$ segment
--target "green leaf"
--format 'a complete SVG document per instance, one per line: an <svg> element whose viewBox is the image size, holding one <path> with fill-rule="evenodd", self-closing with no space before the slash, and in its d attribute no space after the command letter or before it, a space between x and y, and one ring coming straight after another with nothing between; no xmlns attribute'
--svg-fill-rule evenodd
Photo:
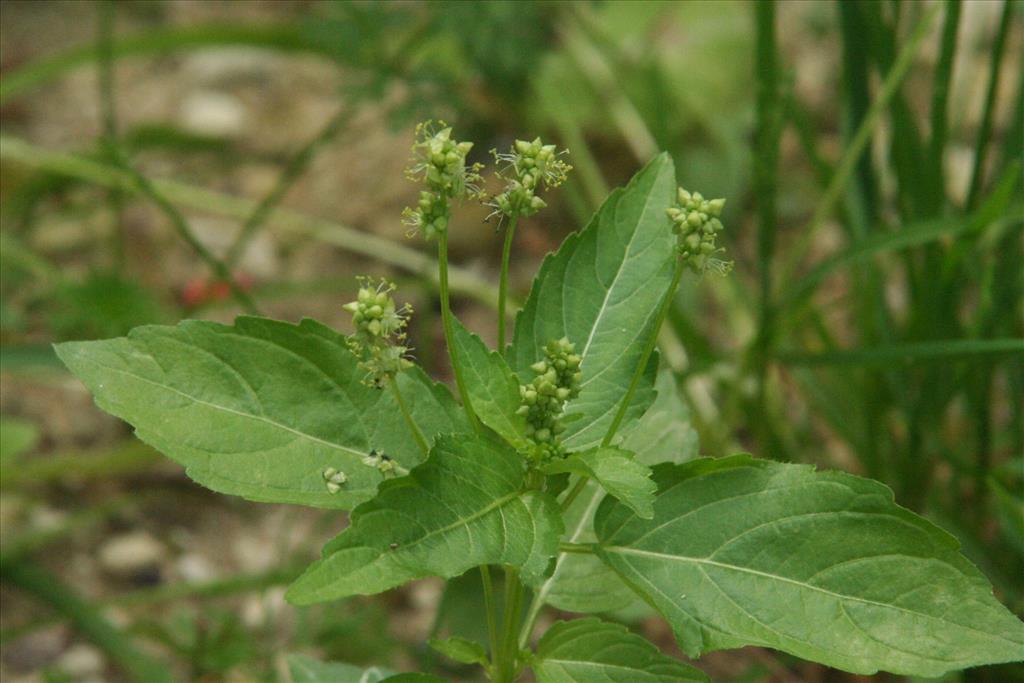
<svg viewBox="0 0 1024 683"><path fill-rule="evenodd" d="M554 572L538 589L541 599L561 610L588 613L616 611L640 602L634 592L607 566L596 556L587 554L560 554ZM665 369L659 373L657 383L657 399L626 436L625 445L636 453L636 461L650 465L663 461L684 462L697 456L697 434L689 422L689 412L679 398L672 371ZM574 543L592 543L597 541L593 531L593 516L606 492L594 482L590 482L564 514L566 530L564 540Z"/></svg>
<svg viewBox="0 0 1024 683"><path fill-rule="evenodd" d="M673 238L666 212L675 197L675 171L669 155L661 154L634 177L626 188L614 191L582 232L568 236L557 253L546 257L522 311L517 316L514 339L509 351L509 362L524 384L534 376L529 366L541 358L546 342L567 336L581 356L583 377L580 396L568 404L568 413L583 416L567 424L563 442L571 450L582 450L599 445L617 410L650 335L655 334L654 321L659 305L672 281ZM638 418L654 399L653 384L656 365L652 363L627 415L627 420Z"/></svg>
<svg viewBox="0 0 1024 683"><path fill-rule="evenodd" d="M989 582L959 553L957 540L934 525L894 503L891 490L880 483L839 472L817 472L811 467L737 457L654 468L659 488L653 521L640 519L626 507L610 499L602 503L595 520L599 556L669 620L684 651L691 656L717 649L759 644L856 673L871 674L881 669L901 674L936 676L953 669L1020 659L1024 653L1024 625L993 598Z"/></svg>
<svg viewBox="0 0 1024 683"><path fill-rule="evenodd" d="M568 473L588 477L594 480L607 492L618 499L641 517L649 519L653 516L653 503L656 486L650 478L651 472L647 466L634 460L634 453L614 447L606 447L592 450L548 463L542 470L547 474Z"/></svg>
<svg viewBox="0 0 1024 683"><path fill-rule="evenodd" d="M607 623L595 618L558 622L547 631L539 643L532 667L539 683L588 683L599 680L611 683L673 683L679 681L691 681L708 682L708 677L697 669L661 653L655 645L618 624Z"/></svg>
<svg viewBox="0 0 1024 683"><path fill-rule="evenodd" d="M626 431L622 447L635 453L636 461L651 465L667 462L680 463L696 458L699 450L699 438L690 421L690 410L681 399L673 372L668 368L663 368L658 374L656 384L657 397L643 416Z"/></svg>
<svg viewBox="0 0 1024 683"><path fill-rule="evenodd" d="M362 384L364 374L341 335L309 319L296 325L259 318L241 317L231 327L210 322L186 321L174 327L150 326L135 329L126 337L102 341L58 344L58 356L91 390L99 406L133 425L139 438L185 466L189 477L214 490L255 500L347 509L374 496L382 474L361 461L372 449L385 453L406 469L424 458L391 394ZM418 368L398 375L400 387L414 417L426 435L466 430L464 416L446 388L429 380ZM335 494L328 490L322 473L329 466L345 473L348 479Z"/></svg>
<svg viewBox="0 0 1024 683"><path fill-rule="evenodd" d="M304 655L290 655L287 660L292 683L448 683L443 679L429 674L417 673L395 673L375 667L364 669L349 664L332 662L326 663Z"/></svg>
<svg viewBox="0 0 1024 683"><path fill-rule="evenodd" d="M470 402L481 421L518 449L525 449L528 445L525 436L525 417L515 414L521 403L518 381L500 354L489 350L478 336L469 332L458 320L454 320L454 332L453 341L467 384Z"/></svg>
<svg viewBox="0 0 1024 683"><path fill-rule="evenodd" d="M473 567L485 564L518 566L526 583L535 584L540 580L556 550L563 525L554 499L540 491L524 491L524 469L521 457L514 450L481 436L461 434L438 436L427 461L410 472L408 476L382 483L377 498L357 507L351 514L351 527L325 547L323 558L312 565L289 589L287 598L295 604L308 604L360 594L374 594L425 576L455 577Z"/></svg>
<svg viewBox="0 0 1024 683"><path fill-rule="evenodd" d="M483 646L478 642L457 636L453 636L445 639L432 639L428 641L429 646L441 654L457 662L468 664L479 664L486 667L488 663L487 653Z"/></svg>

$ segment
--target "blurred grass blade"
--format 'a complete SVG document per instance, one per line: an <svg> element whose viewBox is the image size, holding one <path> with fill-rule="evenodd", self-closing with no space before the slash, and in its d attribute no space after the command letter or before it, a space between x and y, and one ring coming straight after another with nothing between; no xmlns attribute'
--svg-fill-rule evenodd
<svg viewBox="0 0 1024 683"><path fill-rule="evenodd" d="M237 45L266 48L289 52L312 52L329 56L326 47L304 39L300 26L286 24L272 25L211 24L182 28L173 28L154 30L141 35L119 39L110 46L113 58L162 53L200 47ZM0 103L6 102L9 98L54 79L76 68L87 65L99 58L95 44L82 47L71 49L29 64L21 68L5 74L0 84Z"/></svg>
<svg viewBox="0 0 1024 683"><path fill-rule="evenodd" d="M944 361L952 358L996 354L1017 354L1024 353L1024 339L1002 338L998 339L952 339L900 344L842 351L819 353L780 351L776 356L780 362L790 365L804 366L819 365L858 365L862 366L883 365L894 363L911 363Z"/></svg>
<svg viewBox="0 0 1024 683"><path fill-rule="evenodd" d="M103 650L138 683L169 683L173 680L166 666L151 659L136 647L132 641L70 587L55 576L36 565L24 561L8 562L0 560L0 573L4 580L31 594L67 618L79 632Z"/></svg>
<svg viewBox="0 0 1024 683"><path fill-rule="evenodd" d="M975 157L966 206L969 209L973 208L981 191L985 173L985 162L992 131L995 104L999 86L1003 57L1006 45L1012 9L1011 0L1004 0L1003 9L998 30L992 50L989 80L975 148Z"/></svg>
<svg viewBox="0 0 1024 683"><path fill-rule="evenodd" d="M938 196L931 198L937 207L943 200L945 184L945 179L943 163L946 139L948 134L948 103L950 87L957 44L957 35L960 23L961 9L961 0L945 0L945 15L939 59L934 77L930 115L931 121L931 137L929 143L929 158L935 174L937 186L932 190L939 192Z"/></svg>
<svg viewBox="0 0 1024 683"><path fill-rule="evenodd" d="M922 46L940 5L929 8L918 24L887 75L875 100L849 145L846 149L829 186L817 206L807 228L794 245L778 282L790 282L811 246L819 230L835 207L865 149L874 131L880 123L883 114L910 67L915 56Z"/></svg>
<svg viewBox="0 0 1024 683"><path fill-rule="evenodd" d="M314 238L362 256L391 265L436 283L436 264L434 259L416 250L375 235L362 232L343 225L278 206L269 221L283 231ZM14 160L30 167L91 182L104 187L120 187L137 193L138 188L128 174L109 164L79 155L45 149L15 137L0 136L0 158ZM151 179L152 184L167 199L183 206L243 220L252 215L257 203L248 199L221 193L169 179ZM497 300L497 287L465 269L452 266L450 270L450 286L453 292L492 307Z"/></svg>
<svg viewBox="0 0 1024 683"><path fill-rule="evenodd" d="M1019 167L1013 167L1006 174L985 205L972 216L941 218L917 222L893 232L877 233L853 245L821 263L797 281L780 301L780 308L792 307L813 293L821 282L835 271L857 263L863 262L877 255L932 243L940 240L978 232L996 221L1007 224L1024 219L1024 214L1019 207L1010 209L1009 205L1019 174Z"/></svg>

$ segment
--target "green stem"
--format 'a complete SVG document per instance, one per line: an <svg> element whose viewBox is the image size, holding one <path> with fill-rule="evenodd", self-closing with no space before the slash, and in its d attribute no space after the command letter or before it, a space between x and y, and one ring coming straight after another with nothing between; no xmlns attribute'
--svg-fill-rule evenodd
<svg viewBox="0 0 1024 683"><path fill-rule="evenodd" d="M576 482L574 486L564 498L560 504L560 511L563 515L569 508L574 501L583 490L589 480L588 477L582 476Z"/></svg>
<svg viewBox="0 0 1024 683"><path fill-rule="evenodd" d="M517 669L518 649L517 626L522 608L523 586L519 579L518 571L512 567L506 567L505 574L506 589L504 623L503 628L503 642L500 662L496 663L496 674L500 683L510 683L514 681Z"/></svg>
<svg viewBox="0 0 1024 683"><path fill-rule="evenodd" d="M585 554L593 554L594 550L592 544L585 544L566 542L561 542L559 546L559 552L562 553Z"/></svg>
<svg viewBox="0 0 1024 683"><path fill-rule="evenodd" d="M455 380L462 404L471 425L474 431L479 431L480 427L478 419L473 409L454 345L454 334L450 304L448 274L447 231L442 231L438 237L438 260L439 290L443 329Z"/></svg>
<svg viewBox="0 0 1024 683"><path fill-rule="evenodd" d="M418 445L425 456L429 455L429 445L423 433L413 418L409 410L398 385L397 377L392 377L388 383L399 407L406 421L409 426Z"/></svg>
<svg viewBox="0 0 1024 683"><path fill-rule="evenodd" d="M506 303L508 287L508 274L511 250L518 217L510 218L509 226L506 230L502 256L499 285L498 304L498 343L497 347L499 354L504 354L506 339Z"/></svg>
<svg viewBox="0 0 1024 683"><path fill-rule="evenodd" d="M638 387L657 342L658 334L667 315L682 276L685 266L684 259L677 257L675 263L672 281L664 296L640 359L625 395L620 403L619 408L601 444L603 448L610 444L622 422Z"/></svg>
<svg viewBox="0 0 1024 683"><path fill-rule="evenodd" d="M489 566L485 565L480 565L480 571L483 588L491 658L493 671L497 671L499 660L499 635L498 631L496 607L495 605L493 583Z"/></svg>

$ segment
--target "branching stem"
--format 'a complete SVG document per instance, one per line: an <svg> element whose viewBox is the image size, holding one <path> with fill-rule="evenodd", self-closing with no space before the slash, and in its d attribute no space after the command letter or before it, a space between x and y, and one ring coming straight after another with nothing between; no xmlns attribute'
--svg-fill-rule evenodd
<svg viewBox="0 0 1024 683"><path fill-rule="evenodd" d="M506 341L506 306L508 287L508 274L511 250L518 217L511 218L505 233L500 273L498 303L498 342L497 347L499 354L504 354Z"/></svg>
<svg viewBox="0 0 1024 683"><path fill-rule="evenodd" d="M479 432L480 428L479 422L471 403L454 344L454 332L450 304L448 274L447 231L442 231L438 237L438 256L439 290L443 329L454 376L461 401L469 421L475 432Z"/></svg>
<svg viewBox="0 0 1024 683"><path fill-rule="evenodd" d="M658 334L667 315L673 301L685 267L684 259L676 257L672 282L666 292L659 308L651 331L626 393L612 422L601 444L602 448L610 444L622 422L638 387L657 342Z"/></svg>
<svg viewBox="0 0 1024 683"><path fill-rule="evenodd" d="M425 456L429 455L429 445L423 433L413 418L411 413L408 408L398 385L397 377L392 377L388 382L398 405L418 445Z"/></svg>

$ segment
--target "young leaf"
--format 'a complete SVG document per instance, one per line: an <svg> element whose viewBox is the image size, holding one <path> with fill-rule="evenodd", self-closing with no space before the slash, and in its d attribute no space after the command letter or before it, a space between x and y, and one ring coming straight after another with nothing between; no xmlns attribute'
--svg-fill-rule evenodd
<svg viewBox="0 0 1024 683"><path fill-rule="evenodd" d="M291 503L346 509L373 497L381 480L381 473L361 461L375 448L408 469L424 459L391 393L363 385L364 374L341 335L310 319L295 325L261 318L241 317L231 327L210 322L186 321L174 327L150 326L135 329L126 337L102 341L64 343L56 347L61 360L87 385L102 408L134 425L138 437L185 466L190 478L214 490L258 501ZM466 430L464 416L448 391L415 368L397 377L414 418L425 434ZM345 482L333 492L327 487L323 472L328 468L344 473Z"/></svg>
<svg viewBox="0 0 1024 683"><path fill-rule="evenodd" d="M838 472L815 472L813 468L737 457L654 468L659 487L653 520L642 520L617 501L605 499L595 519L599 556L662 613L672 625L685 652L694 657L707 650L761 644L855 673L870 674L881 669L907 675L937 676L949 670L1021 659L1024 654L1024 625L994 598L989 583L959 552L956 540L929 522L894 503L891 490L879 483Z"/></svg>
<svg viewBox="0 0 1024 683"><path fill-rule="evenodd" d="M591 478L597 482L604 490L618 499L642 518L650 519L653 515L653 503L656 486L650 478L651 472L647 466L636 461L633 453L614 447L606 447L568 456L567 458L552 461L543 467L543 471L547 474L570 473Z"/></svg>
<svg viewBox="0 0 1024 683"><path fill-rule="evenodd" d="M638 601L635 593L606 565L596 556L587 554L561 554L554 571L538 590L544 600L559 609L583 613L608 612L625 608ZM696 432L690 424L688 410L679 398L672 371L665 369L659 373L657 383L657 398L625 438L625 445L636 452L635 460L650 465L661 461L684 462L697 456L698 440ZM597 541L593 531L593 516L605 494L604 490L594 482L590 482L569 508L564 517L566 527L565 540L575 543L591 543Z"/></svg>
<svg viewBox="0 0 1024 683"><path fill-rule="evenodd" d="M375 594L417 578L434 575L450 578L482 564L505 564L518 567L526 583L537 584L556 550L563 525L555 501L544 492L523 490L525 475L521 457L512 449L481 436L461 434L438 436L427 461L412 470L408 476L383 483L376 498L357 507L351 514L351 527L324 548L323 558L312 565L290 588L286 597L295 604L308 604L360 594Z"/></svg>
<svg viewBox="0 0 1024 683"><path fill-rule="evenodd" d="M478 336L469 332L458 320L454 320L454 336L453 341L468 387L469 399L481 421L518 449L526 448L525 429L525 417L515 414L521 403L519 383L504 359L496 352L490 351Z"/></svg>
<svg viewBox="0 0 1024 683"><path fill-rule="evenodd" d="M582 358L583 379L580 396L568 406L569 413L583 416L569 424L562 440L570 450L580 450L599 445L613 418L641 356L645 341L656 332L653 328L658 305L671 285L674 241L666 211L675 198L675 172L670 156L662 153L632 179L626 188L613 192L582 232L568 236L557 253L546 257L523 309L517 317L513 344L508 351L510 363L523 384L533 377L530 366L542 357L544 344L566 336ZM654 398L652 387L656 365L650 364L650 372L639 387L627 418L638 418Z"/></svg>
<svg viewBox="0 0 1024 683"><path fill-rule="evenodd" d="M441 654L457 662L468 664L479 664L485 667L489 664L486 651L478 642L457 636L453 636L445 639L432 639L428 641L430 647Z"/></svg>
<svg viewBox="0 0 1024 683"><path fill-rule="evenodd" d="M675 683L679 681L708 682L708 677L704 673L693 667L661 653L656 646L640 636L629 632L624 626L601 621L595 617L570 621L561 621L552 626L540 640L532 667L539 683L587 683L598 680L613 683Z"/></svg>

